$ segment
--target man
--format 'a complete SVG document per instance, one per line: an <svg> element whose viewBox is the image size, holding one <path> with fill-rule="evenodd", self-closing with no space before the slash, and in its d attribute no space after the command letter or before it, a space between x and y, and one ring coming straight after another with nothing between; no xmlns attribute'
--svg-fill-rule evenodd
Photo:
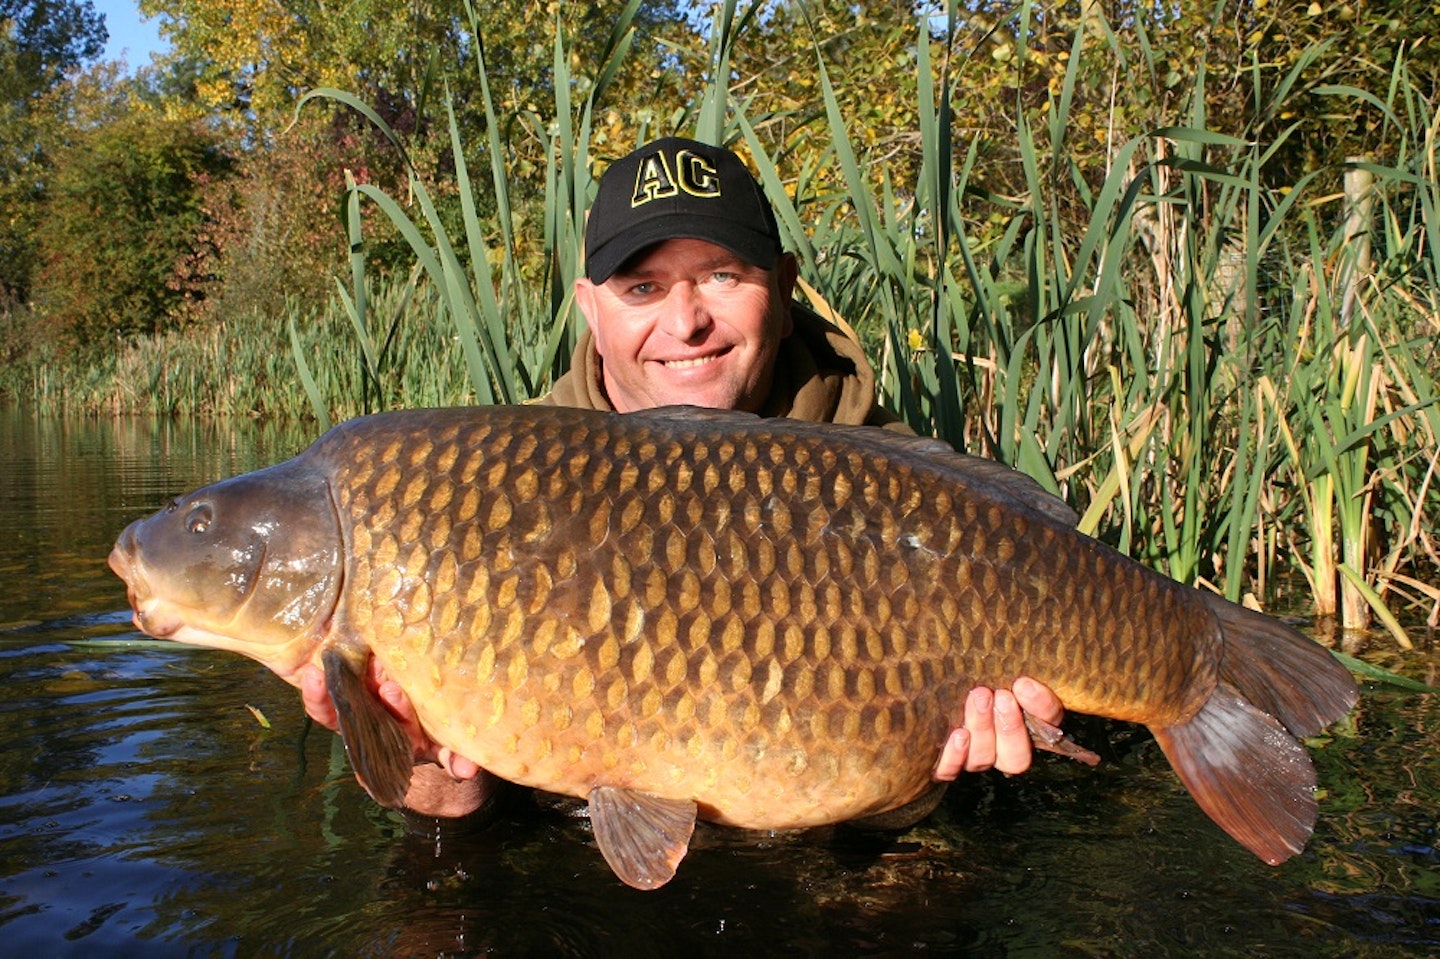
<svg viewBox="0 0 1440 959"><path fill-rule="evenodd" d="M796 258L782 250L774 213L759 184L733 152L689 140L666 137L614 162L602 177L586 228L586 275L575 281L575 296L588 328L577 344L570 369L540 403L626 413L668 404L684 404L825 422L907 428L877 402L873 370L854 339L791 299L797 282ZM936 781L951 781L963 770L1025 771L1031 761L1031 742L1021 707L1042 722L1057 726L1064 712L1058 699L1043 685L1022 676L1011 691L977 688L967 696L962 724L950 732L933 774ZM376 674L376 691L411 731L418 760L406 802L413 811L442 816L462 815L482 806L501 784L469 761L441 748L422 733L402 690ZM332 729L337 722L318 667L301 677L307 712Z"/></svg>

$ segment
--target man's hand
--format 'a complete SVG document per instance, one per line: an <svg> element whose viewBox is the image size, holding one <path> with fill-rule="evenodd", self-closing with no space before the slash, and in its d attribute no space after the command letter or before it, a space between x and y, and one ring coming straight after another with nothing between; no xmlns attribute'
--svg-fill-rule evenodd
<svg viewBox="0 0 1440 959"><path fill-rule="evenodd" d="M1011 690L992 690L986 687L974 687L967 696L962 725L951 730L931 777L938 781L954 781L962 771L973 772L994 768L1008 774L1022 773L1030 767L1032 756L1031 737L1023 716L1027 713L1057 727L1063 718L1063 705L1049 688L1028 677L1018 677Z"/></svg>
<svg viewBox="0 0 1440 959"><path fill-rule="evenodd" d="M407 731L415 748L415 765L405 799L406 808L424 815L452 818L466 815L479 808L502 787L502 781L482 769L475 763L438 744L424 733L408 697L397 683L387 680L372 659L370 685L375 693ZM314 721L332 730L338 730L338 714L328 692L323 672L318 666L304 666L299 674L302 697L306 712Z"/></svg>

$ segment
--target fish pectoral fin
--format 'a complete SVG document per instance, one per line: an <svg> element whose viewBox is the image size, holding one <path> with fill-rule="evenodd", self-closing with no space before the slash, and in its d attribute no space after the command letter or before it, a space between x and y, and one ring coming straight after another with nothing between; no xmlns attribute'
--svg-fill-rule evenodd
<svg viewBox="0 0 1440 959"><path fill-rule="evenodd" d="M696 820L697 806L693 801L666 798L642 792L605 786L592 789L588 797L590 818L594 835L601 852L617 877L630 886L642 890L656 889L673 878L679 863L686 853Z"/></svg>
<svg viewBox="0 0 1440 959"><path fill-rule="evenodd" d="M1317 811L1314 768L1305 749L1276 719L1252 705L1232 687L1222 682L1196 715L1182 725L1150 729L1185 786L1208 815L1239 842L1270 865L1277 865L1300 851L1311 834Z"/></svg>
<svg viewBox="0 0 1440 959"><path fill-rule="evenodd" d="M367 687L362 673L363 663L357 670L338 649L330 648L321 653L328 691L337 709L341 735L352 765L361 784L376 802L387 808L398 809L403 807L413 768L414 748L400 723Z"/></svg>
<svg viewBox="0 0 1440 959"><path fill-rule="evenodd" d="M1099 765L1100 755L1081 746L1056 726L1025 712L1024 717L1034 748L1066 756L1090 766Z"/></svg>

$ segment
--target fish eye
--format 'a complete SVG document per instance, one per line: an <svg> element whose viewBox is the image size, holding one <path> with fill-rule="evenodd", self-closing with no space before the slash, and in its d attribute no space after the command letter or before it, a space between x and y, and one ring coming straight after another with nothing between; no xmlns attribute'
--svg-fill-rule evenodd
<svg viewBox="0 0 1440 959"><path fill-rule="evenodd" d="M185 525L188 532L196 534L202 534L207 532L213 518L212 510L208 504L197 504L188 513L185 521Z"/></svg>

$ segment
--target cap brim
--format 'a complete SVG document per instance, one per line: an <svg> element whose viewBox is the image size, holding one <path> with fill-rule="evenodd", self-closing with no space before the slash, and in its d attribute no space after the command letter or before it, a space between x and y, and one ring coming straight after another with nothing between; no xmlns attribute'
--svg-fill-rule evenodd
<svg viewBox="0 0 1440 959"><path fill-rule="evenodd" d="M613 237L596 249L586 251L586 276L594 283L604 283L635 255L656 244L672 239L695 239L710 242L725 248L749 263L767 270L773 268L780 253L773 236L726 219L679 212L651 218Z"/></svg>

